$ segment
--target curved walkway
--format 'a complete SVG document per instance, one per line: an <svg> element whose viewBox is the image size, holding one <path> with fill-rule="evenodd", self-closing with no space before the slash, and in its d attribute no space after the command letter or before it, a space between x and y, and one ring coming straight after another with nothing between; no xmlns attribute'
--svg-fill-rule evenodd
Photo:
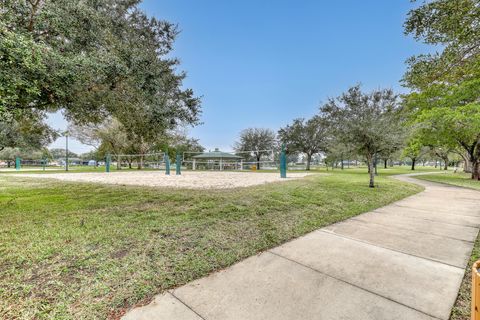
<svg viewBox="0 0 480 320"><path fill-rule="evenodd" d="M262 319L353 319L357 320L368 319L448 319L459 289L470 254L480 226L480 193L472 190L414 179L406 174L395 178L425 186L425 191L378 209L316 231L238 263L229 268L160 295L149 305L131 310L123 319L193 320Z"/></svg>

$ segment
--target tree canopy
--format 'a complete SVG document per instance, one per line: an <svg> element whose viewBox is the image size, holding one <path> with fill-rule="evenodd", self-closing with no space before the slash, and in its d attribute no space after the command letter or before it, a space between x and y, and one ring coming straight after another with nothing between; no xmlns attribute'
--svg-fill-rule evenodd
<svg viewBox="0 0 480 320"><path fill-rule="evenodd" d="M29 114L17 119L10 119L7 121L0 121L0 151L6 148L13 148L18 147L29 150L34 149L38 149L52 142L52 140L58 136L58 134L43 122L42 118L38 119L34 114Z"/></svg>
<svg viewBox="0 0 480 320"><path fill-rule="evenodd" d="M413 57L408 60L409 67L403 79L405 85L415 90L406 97L406 105L412 113L412 119L421 125L424 136L435 136L439 143L450 148L463 150L464 156L472 169L472 178L480 179L480 50L479 42L480 26L477 21L480 14L480 8L477 0L463 0L459 1L435 0L423 4L409 12L405 25L405 32L414 36L415 40L434 45L439 45L443 48L440 52L432 54L425 54Z"/></svg>
<svg viewBox="0 0 480 320"><path fill-rule="evenodd" d="M270 155L272 150L276 147L276 135L274 131L270 129L260 128L248 128L243 130L240 134L239 140L236 142L234 147L237 152L251 152L245 156L252 157L256 160L257 164L257 169L260 169L261 163L260 163L262 156L266 156Z"/></svg>
<svg viewBox="0 0 480 320"><path fill-rule="evenodd" d="M140 0L112 0L96 1L42 0L20 1L7 0L2 2L0 12L1 55L0 88L0 121L6 122L23 117L27 112L36 115L39 121L44 113L61 110L69 121L76 124L99 123L110 117L115 117L126 127L129 135L150 141L166 130L171 129L180 123L197 124L199 120L200 102L191 89L183 89L182 82L186 74L176 70L180 62L169 55L178 32L177 27L169 22L147 17L138 7Z"/></svg>
<svg viewBox="0 0 480 320"><path fill-rule="evenodd" d="M327 150L329 143L329 136L330 138L328 123L325 118L317 115L307 120L300 118L294 120L292 124L280 129L278 133L281 142L285 144L287 149L287 152L292 153L300 152L305 154L307 162L306 166L306 170L310 170L310 166L313 155L323 151L323 152Z"/></svg>
<svg viewBox="0 0 480 320"><path fill-rule="evenodd" d="M332 125L334 134L346 144L354 148L356 152L365 156L369 165L370 177L370 187L374 187L374 172L373 168L375 155L392 146L399 143L398 137L405 135L405 128L397 95L390 89L376 90L369 93L365 93L361 91L361 87L358 85L351 88L340 96L336 98L329 99L329 101L320 108L321 113Z"/></svg>

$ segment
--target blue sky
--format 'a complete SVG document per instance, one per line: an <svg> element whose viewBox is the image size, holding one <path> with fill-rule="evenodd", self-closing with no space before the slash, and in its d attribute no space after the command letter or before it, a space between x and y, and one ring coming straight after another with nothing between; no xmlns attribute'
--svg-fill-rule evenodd
<svg viewBox="0 0 480 320"><path fill-rule="evenodd" d="M207 149L218 147L229 151L240 131L248 127L265 127L277 130L295 118L312 116L326 98L336 96L353 85L361 82L365 90L383 87L393 88L400 92L407 91L398 84L405 70L405 60L412 55L430 50L403 34L403 23L407 13L414 5L409 0L375 1L272 0L257 1L249 0L226 1L222 0L145 0L141 7L150 15L178 24L181 31L175 44L173 55L181 60L180 70L186 71L188 75L184 85L193 89L202 99L202 124L190 130L191 136L198 138ZM67 126L59 113L49 119L53 127L62 128ZM83 152L91 148L72 141L71 145L72 151ZM63 146L63 140L58 140L53 146Z"/></svg>

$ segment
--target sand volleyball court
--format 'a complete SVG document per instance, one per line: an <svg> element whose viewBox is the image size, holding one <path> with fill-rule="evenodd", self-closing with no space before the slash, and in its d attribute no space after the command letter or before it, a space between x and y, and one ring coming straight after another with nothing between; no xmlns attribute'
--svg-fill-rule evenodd
<svg viewBox="0 0 480 320"><path fill-rule="evenodd" d="M288 173L287 179L281 179L278 172L267 173L261 172L224 172L214 171L210 172L200 171L185 171L180 175L175 175L174 171L169 175L165 175L165 171L129 171L127 172L97 172L37 174L29 173L16 175L16 176L46 179L54 179L62 181L100 183L122 185L130 185L179 188L200 189L221 189L253 186L268 183L289 181L311 175L308 173Z"/></svg>

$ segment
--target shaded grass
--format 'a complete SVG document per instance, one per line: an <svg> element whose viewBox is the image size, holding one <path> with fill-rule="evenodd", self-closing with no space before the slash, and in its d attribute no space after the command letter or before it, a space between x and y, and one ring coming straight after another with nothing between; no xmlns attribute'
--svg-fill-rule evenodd
<svg viewBox="0 0 480 320"><path fill-rule="evenodd" d="M386 178L386 174L377 177L378 189L367 188L368 176L363 170L336 170L329 175L319 175L282 183L230 190L184 190L48 181L24 178L14 175L0 176L0 295L0 319L47 319L95 319L116 318L123 310L139 303L146 303L155 294L224 268L242 259L318 228L384 205L420 191L420 187Z"/></svg>

